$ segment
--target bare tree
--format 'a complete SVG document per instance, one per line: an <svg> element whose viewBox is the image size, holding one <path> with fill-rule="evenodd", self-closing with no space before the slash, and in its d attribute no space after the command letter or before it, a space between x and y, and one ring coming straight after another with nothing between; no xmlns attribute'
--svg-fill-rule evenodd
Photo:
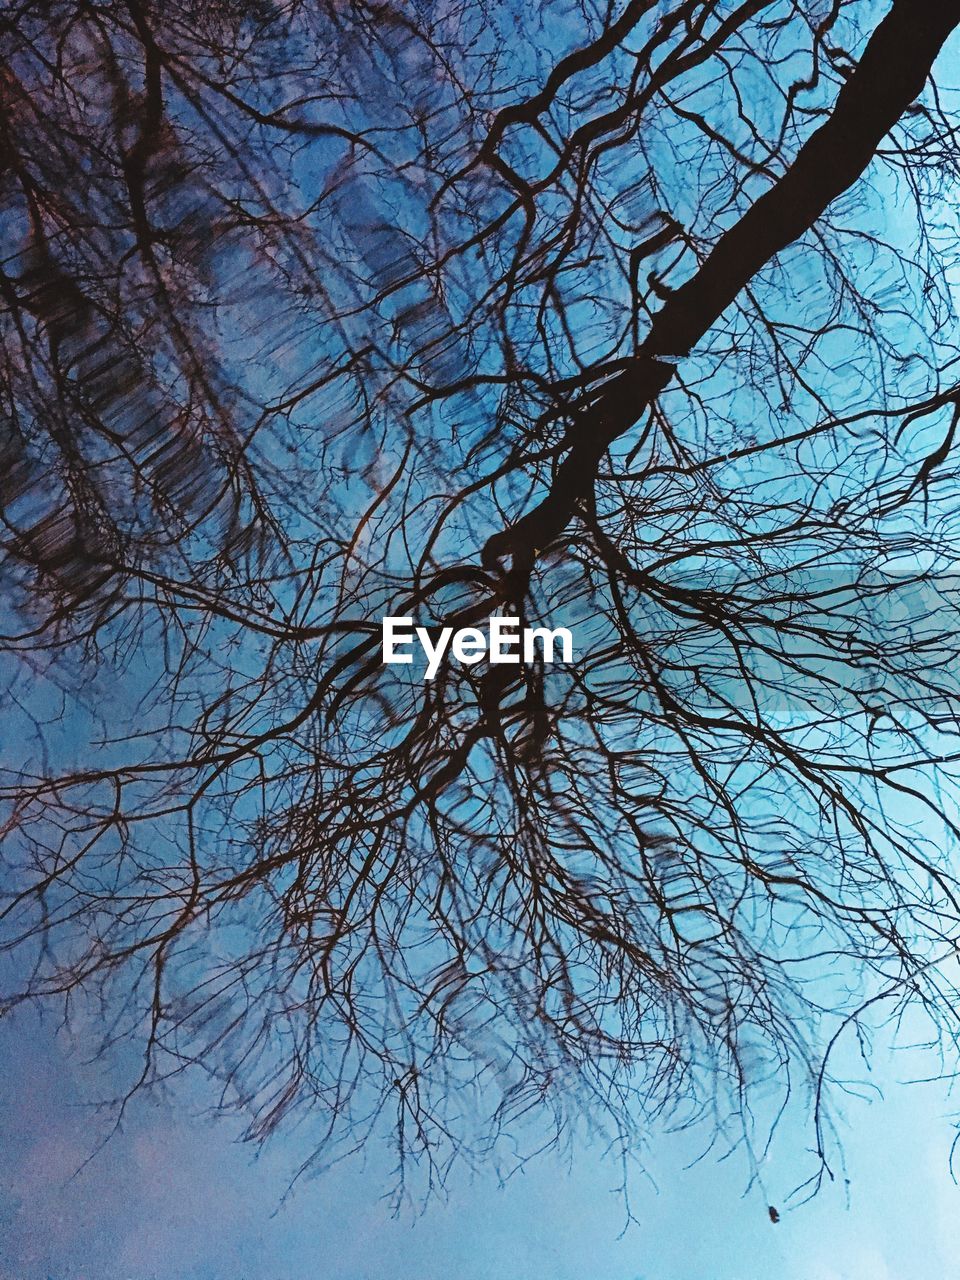
<svg viewBox="0 0 960 1280"><path fill-rule="evenodd" d="M470 1L186 4L33 0L6 11L0 88L4 450L0 490L8 706L17 729L3 775L5 1008L36 998L98 1013L104 1046L133 1037L144 1050L130 1093L198 1065L222 1082L222 1107L244 1110L255 1139L302 1110L315 1116L319 1163L393 1127L401 1192L411 1156L434 1187L455 1156L515 1158L568 1136L582 1116L628 1146L655 1115L754 1141L754 1096L771 1124L793 1092L812 1110L818 1179L832 1170L824 1108L832 1045L914 1005L948 1049L956 1034L958 688L952 449L957 422L957 96L931 70L960 13L955 0L707 0L495 7ZM400 613L430 625L468 625L499 611L574 625L582 647L570 665L444 666L434 681L381 665L379 618Z"/></svg>

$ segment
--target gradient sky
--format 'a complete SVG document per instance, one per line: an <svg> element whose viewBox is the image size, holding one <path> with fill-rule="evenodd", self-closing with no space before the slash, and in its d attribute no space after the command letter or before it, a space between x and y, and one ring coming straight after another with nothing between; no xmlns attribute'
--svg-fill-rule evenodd
<svg viewBox="0 0 960 1280"><path fill-rule="evenodd" d="M6 1021L0 1040L0 1101L5 1139L0 1155L0 1279L5 1280L476 1280L763 1280L943 1280L960 1256L960 1192L948 1174L952 1102L944 1085L897 1085L918 1061L909 1053L878 1053L872 1080L883 1083L885 1098L848 1104L844 1138L849 1186L827 1186L813 1202L791 1210L780 1200L795 1186L810 1134L784 1132L763 1172L766 1185L743 1196L747 1173L737 1156L721 1163L709 1157L690 1170L681 1167L697 1150L687 1139L652 1135L646 1160L651 1178L635 1177L631 1202L638 1223L624 1233L619 1164L588 1145L579 1145L572 1163L546 1156L500 1188L492 1171L455 1177L447 1200L395 1218L382 1197L390 1166L382 1148L294 1189L281 1205L293 1166L305 1147L295 1133L276 1140L259 1155L235 1139L237 1126L197 1116L203 1088L181 1089L165 1102L139 1100L122 1130L78 1173L102 1125L81 1102L110 1088L100 1067L85 1065L51 1024L27 1012ZM783 1221L774 1227L765 1212L768 1198L780 1203Z"/></svg>
<svg viewBox="0 0 960 1280"><path fill-rule="evenodd" d="M0 1280L774 1280L941 1280L960 1271L960 1190L950 1176L949 1153L960 1102L943 1083L907 1086L897 1082L932 1070L929 1058L877 1048L870 1078L876 1089L846 1100L845 1174L806 1204L790 1208L789 1193L810 1170L811 1131L785 1126L763 1170L763 1184L744 1194L749 1172L739 1154L719 1163L713 1155L686 1169L700 1148L690 1137L651 1133L644 1157L648 1177L637 1171L630 1194L635 1223L626 1230L620 1167L598 1144L577 1143L572 1158L545 1155L501 1187L492 1169L454 1174L447 1197L394 1217L384 1195L389 1184L390 1152L379 1146L286 1194L290 1177L308 1147L308 1135L284 1132L259 1153L237 1140L239 1124L202 1115L211 1100L199 1081L132 1103L123 1128L88 1162L109 1120L91 1111L87 1100L113 1092L105 1064L88 1063L51 1018L26 1009L0 1021ZM783 1220L771 1224L767 1204L777 1204Z"/></svg>

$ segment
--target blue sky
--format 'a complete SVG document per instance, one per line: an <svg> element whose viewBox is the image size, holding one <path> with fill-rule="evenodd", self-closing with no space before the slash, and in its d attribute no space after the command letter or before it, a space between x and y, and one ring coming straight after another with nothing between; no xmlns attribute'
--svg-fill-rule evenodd
<svg viewBox="0 0 960 1280"><path fill-rule="evenodd" d="M214 1100L201 1080L179 1082L164 1095L136 1098L121 1130L88 1162L110 1118L90 1112L89 1099L113 1095L130 1076L116 1064L84 1062L91 1050L82 1025L76 1043L56 1031L55 1017L24 1009L0 1022L0 1280L403 1280L763 1280L775 1276L788 1280L939 1280L955 1271L960 1253L960 1193L950 1176L951 1111L960 1109L943 1084L901 1087L899 1079L932 1070L929 1057L877 1047L867 1096L850 1096L842 1131L847 1173L807 1204L791 1209L788 1194L808 1171L811 1134L790 1117L749 1193L749 1171L740 1152L721 1162L713 1152L691 1168L697 1138L651 1132L629 1192L635 1222L625 1232L620 1165L600 1144L577 1140L566 1158L546 1154L501 1186L492 1167L454 1171L446 1198L435 1198L420 1215L405 1209L395 1218L385 1197L390 1181L390 1148L376 1145L321 1177L300 1183L285 1197L292 1172L309 1149L309 1132L284 1130L259 1154L237 1140L237 1123L203 1115ZM880 186L874 211L884 223L890 187ZM21 764L26 740L7 730ZM771 1202L781 1210L782 1222L772 1225L766 1209ZM72 728L81 742L81 713L74 707ZM743 417L763 413L747 397ZM55 721L59 692L53 687L50 717ZM44 696L31 669L32 697ZM97 712L111 705L98 697Z"/></svg>
<svg viewBox="0 0 960 1280"><path fill-rule="evenodd" d="M206 1120L184 1109L189 1097L198 1109L203 1089L183 1090L170 1102L137 1101L124 1127L79 1174L100 1125L81 1101L109 1090L101 1067L85 1066L48 1024L27 1013L7 1021L0 1039L0 1097L7 1139L0 1153L0 1277L4 1280L392 1280L768 1280L939 1280L953 1273L960 1250L960 1194L948 1170L952 1103L944 1086L896 1085L919 1062L914 1055L878 1053L872 1080L884 1086L885 1098L848 1102L844 1139L849 1186L827 1186L814 1201L784 1213L777 1227L768 1221L766 1199L785 1195L795 1184L804 1134L785 1131L763 1173L766 1186L743 1195L747 1177L743 1161L706 1159L689 1170L681 1167L697 1150L688 1140L652 1134L646 1158L649 1176L635 1175L630 1196L637 1221L624 1235L619 1164L590 1144L579 1144L568 1162L546 1155L501 1187L491 1169L455 1176L447 1199L395 1218L381 1197L389 1172L382 1147L284 1195L301 1140L289 1134L256 1155L227 1122Z"/></svg>

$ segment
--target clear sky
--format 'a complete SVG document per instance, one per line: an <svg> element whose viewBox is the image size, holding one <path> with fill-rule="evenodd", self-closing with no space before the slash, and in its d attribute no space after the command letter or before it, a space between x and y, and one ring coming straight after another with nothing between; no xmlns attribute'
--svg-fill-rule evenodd
<svg viewBox="0 0 960 1280"><path fill-rule="evenodd" d="M184 1110L184 1094L160 1103L143 1100L133 1107L124 1129L77 1175L99 1125L80 1101L108 1088L97 1067L87 1067L30 1012L5 1023L0 1041L0 1096L6 1140L0 1154L0 1279L5 1280L561 1280L941 1280L955 1273L960 1251L960 1192L948 1174L952 1103L943 1085L896 1085L911 1069L909 1053L894 1062L881 1051L871 1078L884 1086L885 1098L848 1104L845 1141L849 1187L827 1186L814 1201L790 1211L781 1201L782 1221L772 1226L765 1205L789 1193L803 1164L803 1135L787 1132L764 1171L765 1186L743 1196L747 1173L736 1157L719 1164L710 1157L686 1172L680 1167L695 1151L685 1140L652 1135L647 1160L653 1182L636 1177L631 1202L638 1223L624 1233L619 1165L591 1146L580 1146L571 1165L546 1156L500 1188L492 1171L455 1178L449 1196L422 1213L394 1217L381 1198L388 1170L382 1149L309 1183L300 1183L280 1205L300 1144L296 1134L280 1137L258 1157L227 1122L206 1120Z"/></svg>

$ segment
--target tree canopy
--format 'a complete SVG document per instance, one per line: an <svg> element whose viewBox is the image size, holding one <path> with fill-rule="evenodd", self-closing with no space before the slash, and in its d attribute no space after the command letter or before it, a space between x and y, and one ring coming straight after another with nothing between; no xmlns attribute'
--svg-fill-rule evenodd
<svg viewBox="0 0 960 1280"><path fill-rule="evenodd" d="M436 1186L456 1156L520 1160L589 1120L628 1150L651 1119L704 1126L757 1152L788 1101L810 1110L814 1183L834 1166L827 1116L833 1045L912 1009L929 1021L931 1042L952 1052L958 1026L960 647L957 637L958 199L957 0L544 0L543 4L356 0L23 0L0 15L0 305L0 570L5 608L1 1008L42 1000L99 1021L103 1051L130 1040L141 1055L126 1096L195 1067L211 1074L258 1139L300 1114L312 1118L317 1165L392 1130L401 1192L410 1162ZM381 664L380 618L465 627L498 612L575 631L573 662L441 667L435 679Z"/></svg>

